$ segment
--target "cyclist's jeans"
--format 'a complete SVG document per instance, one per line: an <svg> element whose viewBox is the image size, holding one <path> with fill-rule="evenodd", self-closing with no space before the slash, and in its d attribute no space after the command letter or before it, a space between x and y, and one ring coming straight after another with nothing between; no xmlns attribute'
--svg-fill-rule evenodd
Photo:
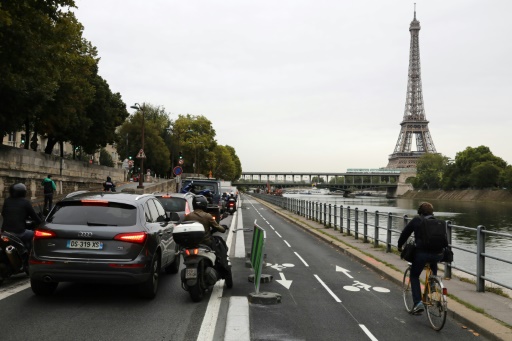
<svg viewBox="0 0 512 341"><path fill-rule="evenodd" d="M433 275L437 275L437 263L443 258L443 253L431 253L420 250L417 249L411 267L410 279L412 294L413 301L415 305L421 301L421 290L419 277L428 261L430 264L431 269Z"/></svg>

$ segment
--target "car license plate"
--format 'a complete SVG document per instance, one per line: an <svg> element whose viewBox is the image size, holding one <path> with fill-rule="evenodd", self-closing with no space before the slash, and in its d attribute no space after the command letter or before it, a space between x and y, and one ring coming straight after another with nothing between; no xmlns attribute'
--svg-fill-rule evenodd
<svg viewBox="0 0 512 341"><path fill-rule="evenodd" d="M196 279L197 277L197 269L193 268L187 268L186 270L186 274L185 278L188 279Z"/></svg>
<svg viewBox="0 0 512 341"><path fill-rule="evenodd" d="M91 249L98 250L103 249L103 243L99 241L81 240L70 240L66 243L68 248L81 249Z"/></svg>

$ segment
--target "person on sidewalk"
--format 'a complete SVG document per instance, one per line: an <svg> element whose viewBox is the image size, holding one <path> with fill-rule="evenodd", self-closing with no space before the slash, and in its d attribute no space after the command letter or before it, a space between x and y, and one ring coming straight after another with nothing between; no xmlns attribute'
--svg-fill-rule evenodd
<svg viewBox="0 0 512 341"><path fill-rule="evenodd" d="M41 184L43 186L44 196L44 205L43 210L44 214L46 214L52 209L53 193L57 190L56 185L52 179L51 180L52 175L48 174L47 178L44 179Z"/></svg>
<svg viewBox="0 0 512 341"><path fill-rule="evenodd" d="M421 298L421 290L419 278L426 264L430 262L430 267L432 271L433 275L437 275L437 263L443 258L443 249L437 250L426 250L424 246L426 242L422 240L422 231L423 221L426 219L434 219L433 205L427 202L419 204L418 215L411 220L403 230L398 241L398 251L402 252L402 247L413 232L414 234L416 248L413 261L411 266L410 279L413 302L413 309L411 313L416 314L423 312L425 308Z"/></svg>

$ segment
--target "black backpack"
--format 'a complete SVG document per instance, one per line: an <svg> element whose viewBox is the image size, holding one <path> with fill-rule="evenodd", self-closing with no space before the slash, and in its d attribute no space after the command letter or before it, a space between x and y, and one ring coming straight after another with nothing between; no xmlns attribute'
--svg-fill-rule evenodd
<svg viewBox="0 0 512 341"><path fill-rule="evenodd" d="M422 244L424 250L434 252L440 252L448 246L448 241L446 229L446 223L444 220L432 219L428 219L422 218L421 229L420 227Z"/></svg>
<svg viewBox="0 0 512 341"><path fill-rule="evenodd" d="M44 192L44 194L49 194L53 193L53 190L52 181L46 181L48 182L44 182L43 186Z"/></svg>

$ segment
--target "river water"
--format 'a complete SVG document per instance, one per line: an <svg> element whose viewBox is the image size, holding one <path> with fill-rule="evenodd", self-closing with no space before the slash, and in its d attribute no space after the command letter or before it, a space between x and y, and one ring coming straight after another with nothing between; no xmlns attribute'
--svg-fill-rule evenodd
<svg viewBox="0 0 512 341"><path fill-rule="evenodd" d="M437 218L451 221L453 225L475 228L479 225L483 225L488 230L504 233L512 234L512 203L441 200L428 200L434 207L434 213ZM341 196L327 195L311 195L285 194L285 197L295 198L310 201L330 204L348 206L352 209L357 207L360 211L366 209L370 212L388 212L398 216L408 215L410 218L417 214L417 209L422 200L416 199L387 199L383 197L367 197L345 198ZM512 238L487 235L486 240L486 253L512 261ZM512 265L487 258L486 263L486 276L512 287ZM476 252L476 232L454 228L452 236L452 245ZM465 251L454 249L454 265L476 274L476 255Z"/></svg>

